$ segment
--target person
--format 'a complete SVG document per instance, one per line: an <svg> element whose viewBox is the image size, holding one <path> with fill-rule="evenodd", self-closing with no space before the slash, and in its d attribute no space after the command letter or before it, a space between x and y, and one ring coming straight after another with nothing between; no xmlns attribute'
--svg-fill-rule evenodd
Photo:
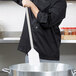
<svg viewBox="0 0 76 76"><path fill-rule="evenodd" d="M60 24L65 17L66 15L66 10L67 4L65 0L14 0L15 2L24 7L28 7L28 8L30 19L31 28L32 32L34 47L39 54L40 59L44 61L59 61L60 59L60 50L59 52L61 41L61 35L59 27ZM27 23L26 15L25 13L25 18L24 25L22 33L18 47L18 51L19 50L25 53L25 54L29 54L28 53L30 50L31 49L29 37ZM27 55L26 58L28 57Z"/></svg>

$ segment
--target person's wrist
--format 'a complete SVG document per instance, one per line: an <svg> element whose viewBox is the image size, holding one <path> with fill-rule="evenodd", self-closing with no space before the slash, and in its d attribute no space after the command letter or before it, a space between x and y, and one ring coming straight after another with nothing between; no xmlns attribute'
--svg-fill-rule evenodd
<svg viewBox="0 0 76 76"><path fill-rule="evenodd" d="M30 8L32 8L33 4L33 2L30 2Z"/></svg>

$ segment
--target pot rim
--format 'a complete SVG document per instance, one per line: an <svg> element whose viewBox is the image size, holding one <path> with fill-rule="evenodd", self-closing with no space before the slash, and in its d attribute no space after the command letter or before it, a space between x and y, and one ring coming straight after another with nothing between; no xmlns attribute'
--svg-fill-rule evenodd
<svg viewBox="0 0 76 76"><path fill-rule="evenodd" d="M10 66L9 65L9 69L13 71L14 69L14 71L23 72L40 72L38 73L43 72L61 72L74 71L75 70L74 66L68 65L70 64L58 63L39 63L41 64L39 65L31 65L28 63L20 63L22 64L17 64ZM54 71L56 70L52 71L48 70L49 71L43 70L36 70L38 71L34 70L18 70L15 68L12 67L18 66L21 65L19 66L24 65L28 66L32 67L30 66L36 67L40 67L40 65L41 65L45 65L43 64L54 64L52 65L57 64L59 64L64 65L69 67L71 67L64 70L58 70Z"/></svg>

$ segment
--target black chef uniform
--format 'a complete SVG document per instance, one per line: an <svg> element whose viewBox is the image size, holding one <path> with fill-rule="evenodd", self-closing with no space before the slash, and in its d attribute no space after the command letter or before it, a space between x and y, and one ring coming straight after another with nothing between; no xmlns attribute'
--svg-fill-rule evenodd
<svg viewBox="0 0 76 76"><path fill-rule="evenodd" d="M67 5L65 0L31 0L38 8L41 11L39 11L36 19L35 17L30 8L29 7L29 11L31 26L33 38L34 47L38 52L41 59L50 60L59 60L60 52L59 54L59 49L61 41L61 36L59 28L59 26L63 19L65 18L66 8ZM27 54L31 48L30 43L27 24L26 14L25 17L24 25L20 41L18 46L18 50L19 50ZM20 0L13 0L17 3L22 6L22 1Z"/></svg>

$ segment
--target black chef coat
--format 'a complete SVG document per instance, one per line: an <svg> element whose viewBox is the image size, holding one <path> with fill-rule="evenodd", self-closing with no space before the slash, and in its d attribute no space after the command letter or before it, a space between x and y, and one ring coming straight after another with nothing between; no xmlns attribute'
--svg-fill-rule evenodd
<svg viewBox="0 0 76 76"><path fill-rule="evenodd" d="M66 8L67 4L66 6L66 1L64 0L31 0L38 8L41 11L39 11L36 19L30 8L29 9L30 20L32 32L34 47L38 52L41 59L54 60L59 60L60 52L59 54L59 49L61 41L61 34L59 28L59 26L63 19L65 18ZM24 25L22 33L18 47L18 51L19 50L27 54L31 48L30 45L30 43L27 24L26 14L25 17ZM20 0L14 0L14 1L22 6L22 1Z"/></svg>

